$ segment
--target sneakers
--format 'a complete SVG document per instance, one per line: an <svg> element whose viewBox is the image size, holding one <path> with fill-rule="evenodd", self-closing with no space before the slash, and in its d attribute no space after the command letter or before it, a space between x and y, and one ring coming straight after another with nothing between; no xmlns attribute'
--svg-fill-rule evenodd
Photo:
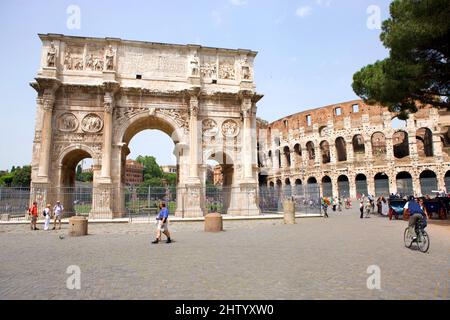
<svg viewBox="0 0 450 320"><path fill-rule="evenodd" d="M153 244L158 244L160 240L157 239L151 242ZM169 237L166 241L166 243L171 243L172 241Z"/></svg>

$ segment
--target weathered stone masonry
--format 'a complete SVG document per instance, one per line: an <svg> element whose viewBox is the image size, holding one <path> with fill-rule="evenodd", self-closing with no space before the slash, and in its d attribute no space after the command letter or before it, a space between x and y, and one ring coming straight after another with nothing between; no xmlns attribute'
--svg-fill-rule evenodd
<svg viewBox="0 0 450 320"><path fill-rule="evenodd" d="M406 128L396 129L392 128L392 120L396 115L388 111L386 107L369 105L357 100L306 111L286 117L266 125L260 123L260 127L268 130L259 137L259 160L263 175L260 179L260 183L270 188L276 188L295 192L295 185L319 183L322 194L329 196L348 196L355 197L358 193L384 195L391 193L414 193L418 195L424 195L436 190L450 189L450 112L424 106L408 118Z"/></svg>
<svg viewBox="0 0 450 320"><path fill-rule="evenodd" d="M32 163L32 200L37 200L40 207L60 199L64 204L68 215L73 214L73 188L75 181L75 165L84 158L93 158L93 197L90 217L112 218L122 216L125 212L123 188L126 156L131 152L127 146L135 134L146 129L158 129L168 134L174 142L178 169L176 215L186 217L204 216L205 210L205 179L206 161L213 157L229 169L229 187L235 191L227 196L227 213L237 215L254 215L260 213L257 202L256 138L252 134L256 125L256 103L263 97L256 93L253 81L253 63L257 53L253 51L203 47L198 45L177 45L124 40L113 38L91 38L48 34L40 36L42 43L40 67L37 76L31 85L38 93Z"/></svg>

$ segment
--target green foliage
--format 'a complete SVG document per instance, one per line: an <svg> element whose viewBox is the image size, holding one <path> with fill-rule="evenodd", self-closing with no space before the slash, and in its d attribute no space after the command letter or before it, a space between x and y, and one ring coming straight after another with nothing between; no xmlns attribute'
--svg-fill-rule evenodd
<svg viewBox="0 0 450 320"><path fill-rule="evenodd" d="M176 185L177 175L174 173L164 173L164 178L166 181L167 185L173 186Z"/></svg>
<svg viewBox="0 0 450 320"><path fill-rule="evenodd" d="M162 187L166 185L171 186L176 185L176 181L177 175L172 173L164 173L157 162L155 157L151 156L137 156L136 161L144 165L144 181L138 188L138 193L146 193L149 187Z"/></svg>
<svg viewBox="0 0 450 320"><path fill-rule="evenodd" d="M82 174L82 166L80 165L78 165L76 169L76 173L77 177L81 174Z"/></svg>
<svg viewBox="0 0 450 320"><path fill-rule="evenodd" d="M3 174L0 178L0 185L2 186L21 187L29 187L31 182L31 166L27 165L29 166L22 166L24 167L16 166L18 167L13 166L10 173L7 172Z"/></svg>
<svg viewBox="0 0 450 320"><path fill-rule="evenodd" d="M92 182L93 180L93 173L91 172L83 172L79 174L78 173L76 179L78 180L76 181L88 182Z"/></svg>
<svg viewBox="0 0 450 320"><path fill-rule="evenodd" d="M378 61L363 68L354 74L352 87L356 94L369 104L379 103L388 107L392 112L399 112L399 119L406 119L409 114L417 111L416 103L429 104L435 107L450 109L449 97L450 83L449 55L450 23L450 6L448 0L420 0L412 1L394 0L390 6L391 17L383 22L382 31L380 38L386 48L390 48L390 56L384 60Z"/></svg>
<svg viewBox="0 0 450 320"><path fill-rule="evenodd" d="M83 172L82 170L82 166L80 165L79 164L76 168L76 179L77 181L86 182L92 182L93 180L93 172Z"/></svg>
<svg viewBox="0 0 450 320"><path fill-rule="evenodd" d="M161 187L163 186L161 178L156 177L152 177L148 179L145 179L143 183L138 186L137 191L137 192L143 194L148 192L149 187Z"/></svg>
<svg viewBox="0 0 450 320"><path fill-rule="evenodd" d="M160 167L157 163L155 157L151 156L137 156L136 161L144 165L144 180L150 179L156 177L162 178L163 177L163 173Z"/></svg>
<svg viewBox="0 0 450 320"><path fill-rule="evenodd" d="M5 173L7 174L3 174L0 178L0 186L11 186L11 185L14 175L13 173Z"/></svg>

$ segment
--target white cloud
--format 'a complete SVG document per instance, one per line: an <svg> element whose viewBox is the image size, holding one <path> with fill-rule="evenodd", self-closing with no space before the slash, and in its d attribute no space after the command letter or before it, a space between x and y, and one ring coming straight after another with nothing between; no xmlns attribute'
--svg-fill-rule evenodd
<svg viewBox="0 0 450 320"><path fill-rule="evenodd" d="M312 14L312 8L309 6L300 6L302 7L297 8L296 13L295 11L296 16L303 18Z"/></svg>
<svg viewBox="0 0 450 320"><path fill-rule="evenodd" d="M235 6L242 6L247 4L249 2L246 0L230 0L230 3Z"/></svg>
<svg viewBox="0 0 450 320"><path fill-rule="evenodd" d="M220 25L222 22L222 16L221 12L217 11L218 10L213 10L211 13L214 23L216 26Z"/></svg>

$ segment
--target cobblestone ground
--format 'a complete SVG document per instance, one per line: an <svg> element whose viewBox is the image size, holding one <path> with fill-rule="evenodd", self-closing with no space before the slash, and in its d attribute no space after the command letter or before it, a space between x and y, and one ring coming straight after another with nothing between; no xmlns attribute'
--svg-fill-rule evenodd
<svg viewBox="0 0 450 320"><path fill-rule="evenodd" d="M281 220L259 221L224 221L225 233L207 234L202 231L203 223L174 223L170 225L175 243L151 245L154 235L154 224L89 224L89 237L71 238L67 236L67 225L58 231L30 231L28 225L0 226L0 299L403 299L449 299L450 259L450 226L430 224L428 230L431 240L430 251L425 254L405 248L403 242L404 221L390 221L386 218L374 217L360 220L357 211L347 211L338 215L332 213L329 219L316 218L300 219L296 225L283 225ZM69 290L66 286L66 268L72 264L81 267L81 290ZM381 290L367 290L367 267L375 264L381 269Z"/></svg>

